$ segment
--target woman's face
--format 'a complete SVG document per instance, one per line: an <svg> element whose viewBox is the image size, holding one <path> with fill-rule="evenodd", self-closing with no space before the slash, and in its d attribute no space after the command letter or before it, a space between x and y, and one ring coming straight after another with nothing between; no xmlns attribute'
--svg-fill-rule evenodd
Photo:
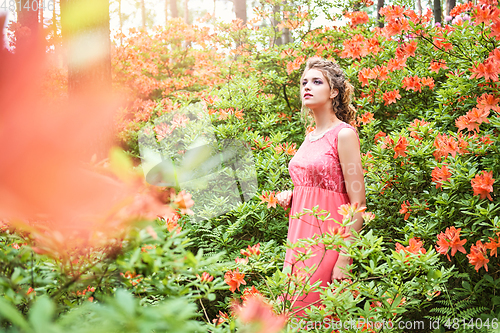
<svg viewBox="0 0 500 333"><path fill-rule="evenodd" d="M312 109L316 108L321 107L327 103L331 103L331 98L333 98L338 94L338 90L336 89L332 92L329 85L328 81L324 76L322 72L318 70L313 68L308 70L304 75L301 82L301 94L303 105L304 105Z"/></svg>

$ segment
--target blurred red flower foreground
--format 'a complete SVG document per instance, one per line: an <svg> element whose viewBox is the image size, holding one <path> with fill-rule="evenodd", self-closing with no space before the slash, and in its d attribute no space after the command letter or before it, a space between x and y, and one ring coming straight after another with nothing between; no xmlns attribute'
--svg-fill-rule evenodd
<svg viewBox="0 0 500 333"><path fill-rule="evenodd" d="M15 54L0 50L0 139L3 145L0 164L0 221L33 232L43 238L56 235L62 245L67 236L77 234L87 245L94 231L100 231L98 238L102 241L103 235L110 235L126 222L139 218L153 219L159 216L170 219L176 212L166 204L172 193L167 193L156 187L148 186L137 172L133 171L132 164L118 148L112 149L114 114L124 99L98 86L83 88L84 93L52 102L43 102L41 85L46 67L46 57L42 46L30 48L29 52L19 52ZM111 152L109 160L96 161L96 156L106 156Z"/></svg>

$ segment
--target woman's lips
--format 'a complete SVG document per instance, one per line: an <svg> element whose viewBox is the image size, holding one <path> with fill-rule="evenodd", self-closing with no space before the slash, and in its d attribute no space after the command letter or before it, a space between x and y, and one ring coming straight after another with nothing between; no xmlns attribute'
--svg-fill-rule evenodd
<svg viewBox="0 0 500 333"><path fill-rule="evenodd" d="M304 98L314 97L312 96L314 95L307 93L306 93L305 95L304 93Z"/></svg>

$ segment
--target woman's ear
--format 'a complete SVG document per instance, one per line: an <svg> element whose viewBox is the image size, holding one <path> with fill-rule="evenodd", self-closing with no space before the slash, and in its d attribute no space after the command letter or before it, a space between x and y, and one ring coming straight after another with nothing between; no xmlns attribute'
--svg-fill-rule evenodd
<svg viewBox="0 0 500 333"><path fill-rule="evenodd" d="M336 97L338 95L339 91L337 88L334 88L332 92L331 93L330 98L332 99Z"/></svg>

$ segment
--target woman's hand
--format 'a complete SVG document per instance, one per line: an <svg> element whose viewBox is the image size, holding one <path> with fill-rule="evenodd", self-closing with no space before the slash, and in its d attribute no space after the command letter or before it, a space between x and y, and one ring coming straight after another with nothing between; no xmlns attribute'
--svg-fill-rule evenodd
<svg viewBox="0 0 500 333"><path fill-rule="evenodd" d="M350 259L349 257L345 257L339 254L339 258L337 259L337 263L336 263L332 272L332 281L336 280L340 280L347 279L350 277L344 273L345 269L345 268L349 263L350 265Z"/></svg>
<svg viewBox="0 0 500 333"><path fill-rule="evenodd" d="M277 200L279 205L286 209L289 207L291 200L291 199L293 192L289 190L287 190L282 192L281 192L276 195Z"/></svg>

